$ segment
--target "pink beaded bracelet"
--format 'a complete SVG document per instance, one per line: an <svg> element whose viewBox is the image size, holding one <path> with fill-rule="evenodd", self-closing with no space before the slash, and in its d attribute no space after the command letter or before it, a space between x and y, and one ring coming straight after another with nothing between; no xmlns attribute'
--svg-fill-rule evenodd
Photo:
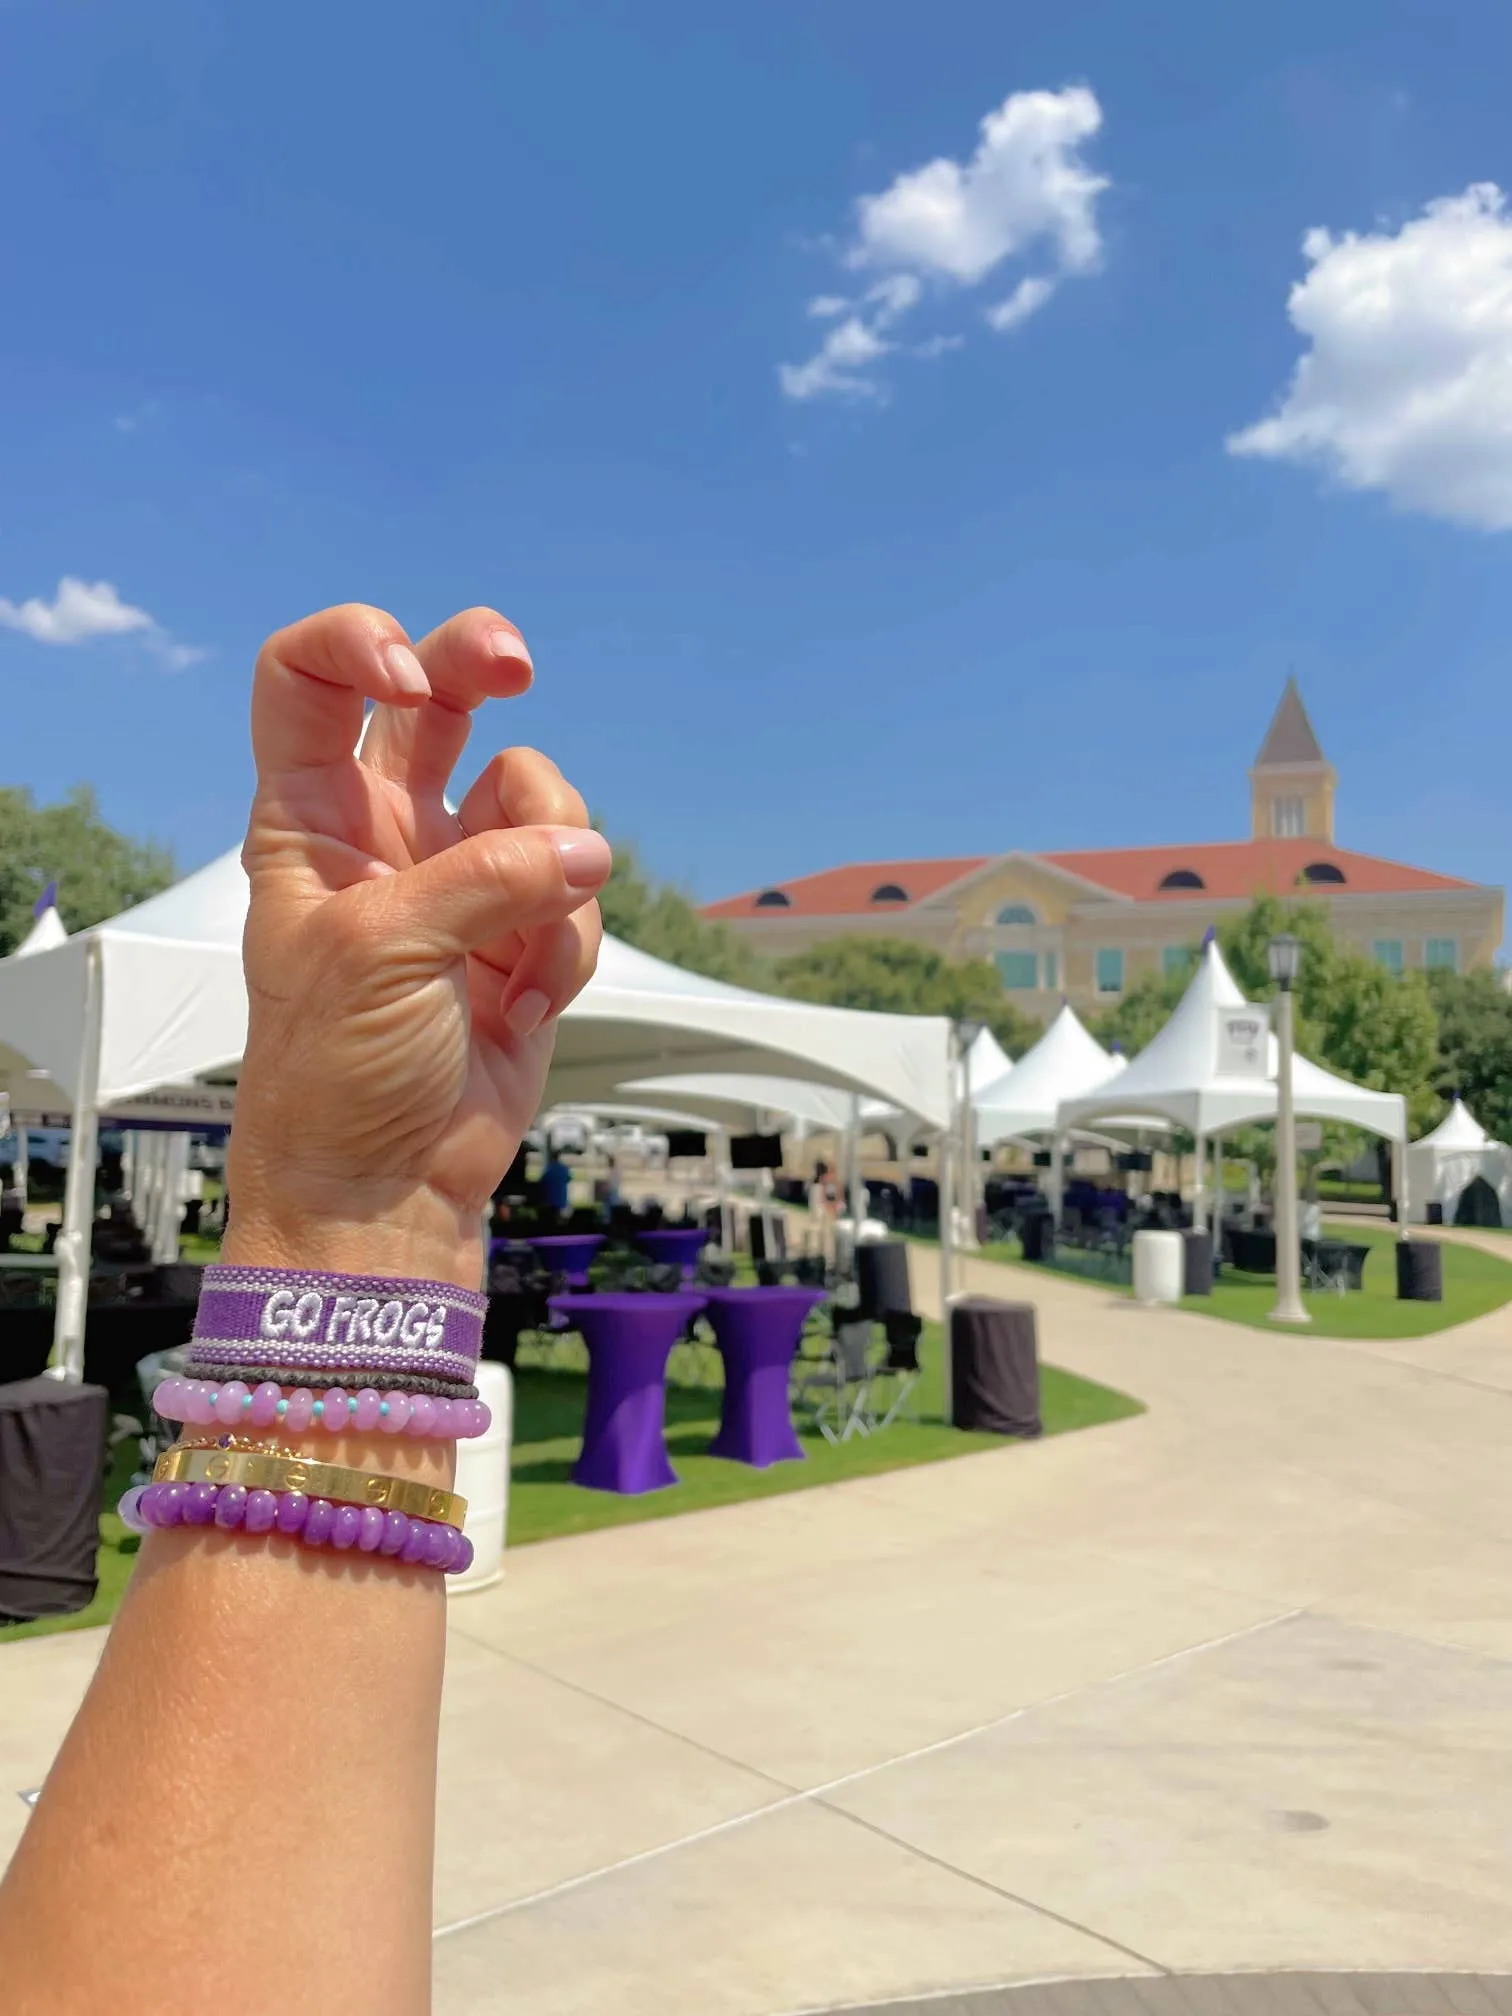
<svg viewBox="0 0 1512 2016"><path fill-rule="evenodd" d="M483 1435L491 1425L491 1412L484 1401L397 1392L384 1394L368 1387L353 1394L334 1387L319 1397L308 1388L296 1388L286 1396L278 1385L268 1380L252 1388L234 1378L223 1385L171 1374L154 1391L152 1406L163 1419L197 1425L281 1427L295 1434L311 1431L406 1433L415 1438L468 1439Z"/></svg>
<svg viewBox="0 0 1512 2016"><path fill-rule="evenodd" d="M461 1574L472 1564L473 1544L459 1528L373 1507L337 1504L296 1491L277 1492L238 1485L174 1481L133 1488L124 1493L117 1509L124 1524L137 1532L180 1526L207 1526L294 1538L304 1545L379 1554L409 1565L429 1567L446 1574Z"/></svg>

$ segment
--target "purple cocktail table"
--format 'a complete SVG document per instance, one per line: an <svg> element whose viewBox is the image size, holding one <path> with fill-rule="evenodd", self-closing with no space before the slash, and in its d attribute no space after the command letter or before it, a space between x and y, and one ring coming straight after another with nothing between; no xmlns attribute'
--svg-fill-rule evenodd
<svg viewBox="0 0 1512 2016"><path fill-rule="evenodd" d="M548 1267L565 1275L571 1287L580 1288L587 1286L589 1266L604 1241L603 1234L564 1234L529 1237L528 1244Z"/></svg>
<svg viewBox="0 0 1512 2016"><path fill-rule="evenodd" d="M807 1314L826 1298L824 1289L811 1287L777 1286L704 1289L707 1311L724 1364L725 1386L721 1425L708 1453L763 1468L784 1460L804 1459L792 1420L789 1393L789 1373Z"/></svg>
<svg viewBox="0 0 1512 2016"><path fill-rule="evenodd" d="M640 1231L634 1235L636 1244L654 1263L679 1265L687 1279L697 1266L701 1251L711 1236L706 1228L688 1228L663 1228Z"/></svg>
<svg viewBox="0 0 1512 2016"><path fill-rule="evenodd" d="M664 1444L665 1370L669 1354L692 1316L704 1307L704 1295L680 1291L674 1294L618 1293L552 1296L549 1307L581 1332L590 1357L582 1449L572 1472L573 1481L588 1488L633 1495L661 1489L678 1481Z"/></svg>

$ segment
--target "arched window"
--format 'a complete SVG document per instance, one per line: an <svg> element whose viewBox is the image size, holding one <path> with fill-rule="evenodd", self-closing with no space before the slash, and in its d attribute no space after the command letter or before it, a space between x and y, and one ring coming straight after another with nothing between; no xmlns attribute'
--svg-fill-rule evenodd
<svg viewBox="0 0 1512 2016"><path fill-rule="evenodd" d="M1304 868L1300 879L1310 884L1344 884L1346 880L1345 874L1336 864L1324 861L1310 863Z"/></svg>
<svg viewBox="0 0 1512 2016"><path fill-rule="evenodd" d="M1158 885L1161 890L1202 890L1206 887L1204 880L1196 871L1185 868L1178 868L1165 875Z"/></svg>
<svg viewBox="0 0 1512 2016"><path fill-rule="evenodd" d="M754 907L770 909L790 907L790 898L786 893L778 889L767 889L756 897Z"/></svg>
<svg viewBox="0 0 1512 2016"><path fill-rule="evenodd" d="M1008 903L998 910L995 922L1001 926L1012 926L1035 925L1038 921L1035 911L1028 905L1021 903Z"/></svg>
<svg viewBox="0 0 1512 2016"><path fill-rule="evenodd" d="M906 903L910 900L907 891L896 883L883 883L871 891L870 902L880 904L891 904Z"/></svg>

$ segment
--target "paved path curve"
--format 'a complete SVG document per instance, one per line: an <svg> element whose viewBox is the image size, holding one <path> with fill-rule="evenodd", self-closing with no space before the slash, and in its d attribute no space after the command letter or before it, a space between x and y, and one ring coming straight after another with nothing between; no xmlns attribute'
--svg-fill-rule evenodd
<svg viewBox="0 0 1512 2016"><path fill-rule="evenodd" d="M1265 1334L1192 1314L1151 1312L1083 1284L973 1261L971 1285L1038 1301L1044 1356L1141 1396L1146 1415L1093 1431L838 1486L522 1550L500 1587L453 1603L442 1741L436 1907L436 2016L791 2016L1013 1982L1089 1981L1071 2016L1141 2016L1195 1974L1352 1969L1415 1971L1512 1969L1512 1916L1506 1908L1512 1808L1512 1309L1432 1338L1377 1345ZM7 1850L99 1651L95 1633L0 1648L0 1855ZM1251 1983L1213 1989L1213 2016L1248 2016ZM1365 2016L1434 2016L1415 2002L1369 2003ZM922 1253L917 1291L928 1297L934 1256Z"/></svg>

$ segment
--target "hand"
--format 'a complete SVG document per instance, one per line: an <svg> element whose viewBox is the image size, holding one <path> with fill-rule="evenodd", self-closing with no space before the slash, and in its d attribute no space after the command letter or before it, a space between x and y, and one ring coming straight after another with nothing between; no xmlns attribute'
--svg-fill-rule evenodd
<svg viewBox="0 0 1512 2016"><path fill-rule="evenodd" d="M488 608L463 611L411 648L401 626L384 611L353 604L324 611L273 635L256 661L252 724L258 783L243 857L252 887L245 951L250 1023L227 1177L232 1205L228 1259L479 1282L481 1212L539 1107L558 1015L592 974L602 930L594 896L612 866L608 845L589 828L583 801L546 757L523 748L496 755L453 815L442 796L469 734L469 711L487 698L519 695L532 681L531 659L516 628ZM378 703L356 757L366 697Z"/></svg>

